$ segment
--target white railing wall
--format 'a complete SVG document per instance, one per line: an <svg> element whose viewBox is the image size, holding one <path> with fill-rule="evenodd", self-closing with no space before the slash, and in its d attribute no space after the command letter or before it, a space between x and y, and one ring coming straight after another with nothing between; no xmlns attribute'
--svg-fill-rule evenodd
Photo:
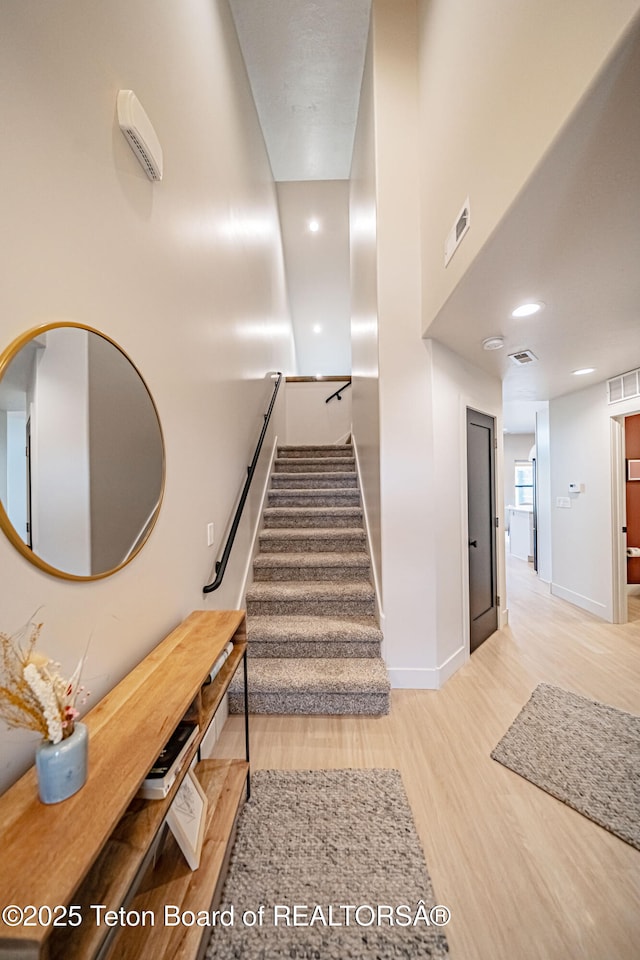
<svg viewBox="0 0 640 960"><path fill-rule="evenodd" d="M336 396L327 403L327 398L350 379L348 375L341 379L287 379L285 387L285 411L286 423L284 443L289 444L328 444L344 442L351 434L351 387L346 387L339 400Z"/></svg>

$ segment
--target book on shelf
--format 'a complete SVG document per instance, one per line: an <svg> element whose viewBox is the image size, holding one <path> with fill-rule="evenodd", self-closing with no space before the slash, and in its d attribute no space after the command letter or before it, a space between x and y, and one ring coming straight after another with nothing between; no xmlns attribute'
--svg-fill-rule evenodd
<svg viewBox="0 0 640 960"><path fill-rule="evenodd" d="M182 721L178 725L143 782L138 792L139 797L147 799L161 799L166 797L183 765L188 750L198 733L199 728L197 723L189 721Z"/></svg>
<svg viewBox="0 0 640 960"><path fill-rule="evenodd" d="M229 641L212 666L209 675L208 683L213 681L233 649L233 643Z"/></svg>

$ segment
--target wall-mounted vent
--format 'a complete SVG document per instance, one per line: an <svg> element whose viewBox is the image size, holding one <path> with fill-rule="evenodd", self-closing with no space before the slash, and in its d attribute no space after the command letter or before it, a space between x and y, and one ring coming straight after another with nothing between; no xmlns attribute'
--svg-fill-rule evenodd
<svg viewBox="0 0 640 960"><path fill-rule="evenodd" d="M608 380L608 403L613 403L634 398L640 396L640 369L637 369Z"/></svg>
<svg viewBox="0 0 640 960"><path fill-rule="evenodd" d="M149 179L155 181L162 181L163 169L163 158L161 146L154 129L146 113L132 90L122 90L118 92L117 107L119 125L130 146Z"/></svg>
<svg viewBox="0 0 640 960"><path fill-rule="evenodd" d="M467 198L458 216L445 241L444 254L444 265L446 266L470 227L470 205L469 198Z"/></svg>
<svg viewBox="0 0 640 960"><path fill-rule="evenodd" d="M524 366L537 361L538 358L534 355L532 351L527 349L528 350L522 350L509 355L510 360L517 365Z"/></svg>

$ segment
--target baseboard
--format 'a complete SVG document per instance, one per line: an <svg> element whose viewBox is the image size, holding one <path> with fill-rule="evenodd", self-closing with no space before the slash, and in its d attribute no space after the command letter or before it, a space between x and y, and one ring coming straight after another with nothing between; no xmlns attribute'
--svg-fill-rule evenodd
<svg viewBox="0 0 640 960"><path fill-rule="evenodd" d="M384 620L384 613L381 603L381 589L377 569L374 560L374 555L371 543L371 534L366 502L361 481L361 475L357 445L354 438L352 436L352 444L354 451L354 455L363 512L363 518L367 541L367 545L370 559L376 599L377 617L382 630Z"/></svg>
<svg viewBox="0 0 640 960"><path fill-rule="evenodd" d="M605 620L610 621L605 604L593 600L568 589L556 583L551 583L551 594L559 598L567 601Z"/></svg>
<svg viewBox="0 0 640 960"><path fill-rule="evenodd" d="M256 514L256 521L252 532L250 548L241 584L237 605L237 609L244 609L246 590L250 583L253 567L253 563L258 550L258 538L261 526L273 469L273 463L277 455L278 441L277 434L274 439L258 508Z"/></svg>
<svg viewBox="0 0 640 960"><path fill-rule="evenodd" d="M388 668L388 674L392 689L439 690L444 684L469 658L465 648L461 647L437 668Z"/></svg>

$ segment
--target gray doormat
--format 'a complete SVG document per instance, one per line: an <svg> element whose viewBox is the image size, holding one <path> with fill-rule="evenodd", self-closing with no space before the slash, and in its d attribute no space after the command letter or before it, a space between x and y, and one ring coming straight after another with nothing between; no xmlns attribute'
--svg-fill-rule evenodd
<svg viewBox="0 0 640 960"><path fill-rule="evenodd" d="M252 797L242 810L222 900L221 920L229 925L215 925L206 956L218 960L368 960L415 960L447 957L448 948L442 927L447 915L437 906L399 771L398 770L258 771L252 775Z"/></svg>
<svg viewBox="0 0 640 960"><path fill-rule="evenodd" d="M640 718L631 714L547 684L540 684L505 735L491 754L493 758L636 848L640 849Z"/></svg>

